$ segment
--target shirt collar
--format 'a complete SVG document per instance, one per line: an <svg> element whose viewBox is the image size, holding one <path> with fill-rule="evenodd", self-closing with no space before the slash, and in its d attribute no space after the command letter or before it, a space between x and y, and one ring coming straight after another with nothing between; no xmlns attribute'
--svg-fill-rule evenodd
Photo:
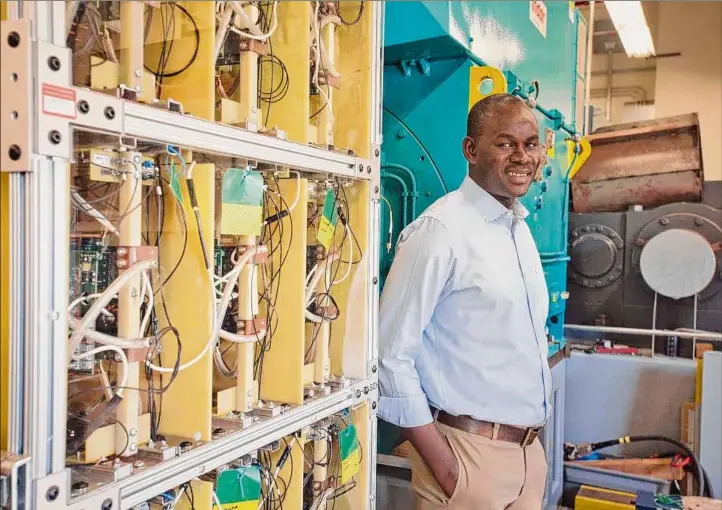
<svg viewBox="0 0 722 510"><path fill-rule="evenodd" d="M522 219L526 218L530 212L517 200L515 200L510 211L486 191L478 185L467 175L461 185L460 190L479 210L489 223L498 219L511 211L515 218Z"/></svg>

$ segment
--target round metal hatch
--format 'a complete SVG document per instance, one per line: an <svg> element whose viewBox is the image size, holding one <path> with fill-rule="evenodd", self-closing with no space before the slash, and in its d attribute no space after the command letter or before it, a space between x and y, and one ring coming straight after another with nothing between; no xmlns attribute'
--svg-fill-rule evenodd
<svg viewBox="0 0 722 510"><path fill-rule="evenodd" d="M706 238L692 230L682 229L671 229L660 233L649 240L643 248L640 259L640 268L643 279L652 290L664 296L674 299L679 299L694 296L706 288L713 279L716 267L715 253Z"/></svg>

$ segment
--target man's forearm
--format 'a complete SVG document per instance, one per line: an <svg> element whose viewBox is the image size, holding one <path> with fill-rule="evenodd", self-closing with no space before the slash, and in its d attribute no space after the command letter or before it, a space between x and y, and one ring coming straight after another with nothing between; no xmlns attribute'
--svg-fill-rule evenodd
<svg viewBox="0 0 722 510"><path fill-rule="evenodd" d="M446 494L450 496L454 489L458 478L458 465L454 453L446 439L442 436L435 424L431 423L423 426L402 429L403 433L432 472L437 481Z"/></svg>

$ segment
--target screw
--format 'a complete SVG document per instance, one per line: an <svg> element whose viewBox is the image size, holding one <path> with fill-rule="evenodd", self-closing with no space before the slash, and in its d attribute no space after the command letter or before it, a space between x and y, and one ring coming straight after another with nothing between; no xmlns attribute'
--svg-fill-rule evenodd
<svg viewBox="0 0 722 510"><path fill-rule="evenodd" d="M694 222L696 226L701 226L703 224L703 220L700 218L695 218Z"/></svg>
<svg viewBox="0 0 722 510"><path fill-rule="evenodd" d="M110 498L106 498L108 499L104 500L101 506L101 510L112 510L113 506L113 502Z"/></svg>
<svg viewBox="0 0 722 510"><path fill-rule="evenodd" d="M662 226L667 226L669 223L669 219L665 217L660 219L659 222Z"/></svg>
<svg viewBox="0 0 722 510"><path fill-rule="evenodd" d="M253 395L253 394L252 390L248 390L247 395L248 397L252 397Z"/></svg>
<svg viewBox="0 0 722 510"><path fill-rule="evenodd" d="M12 120L17 120L19 116L19 113L16 111L12 111L10 115L10 116Z"/></svg>
<svg viewBox="0 0 722 510"><path fill-rule="evenodd" d="M635 243L636 246L641 247L645 245L646 241L645 239L641 238L640 238L636 240Z"/></svg>
<svg viewBox="0 0 722 510"><path fill-rule="evenodd" d="M370 174L372 170L371 166L369 166L371 165L367 166L367 173L369 173Z"/></svg>
<svg viewBox="0 0 722 510"><path fill-rule="evenodd" d="M377 158L380 154L380 153L379 149L375 149L374 153Z"/></svg>
<svg viewBox="0 0 722 510"><path fill-rule="evenodd" d="M19 77L18 78L18 74L13 72L13 73L10 74L10 78L12 82L17 82Z"/></svg>
<svg viewBox="0 0 722 510"><path fill-rule="evenodd" d="M134 72L135 76L137 77L141 77L143 73L142 74L142 70L138 69L137 68Z"/></svg>
<svg viewBox="0 0 722 510"><path fill-rule="evenodd" d="M130 437L135 437L137 434L137 429L133 428L131 428L129 432Z"/></svg>
<svg viewBox="0 0 722 510"><path fill-rule="evenodd" d="M372 373L376 373L377 371L377 367L378 366L374 365L372 367Z"/></svg>
<svg viewBox="0 0 722 510"><path fill-rule="evenodd" d="M572 237L576 238L579 237L579 232L575 231L572 232Z"/></svg>
<svg viewBox="0 0 722 510"><path fill-rule="evenodd" d="M53 55L48 58L47 62L50 69L54 71L58 71L61 67L61 62L59 58Z"/></svg>
<svg viewBox="0 0 722 510"><path fill-rule="evenodd" d="M378 278L376 277L374 277L372 281L375 286L378 282Z"/></svg>
<svg viewBox="0 0 722 510"><path fill-rule="evenodd" d="M87 482L83 481L79 481L74 483L73 483L71 488L73 496L74 495L81 495L87 493L88 489L89 486Z"/></svg>
<svg viewBox="0 0 722 510"><path fill-rule="evenodd" d="M363 164L359 164L359 171L362 172L363 172Z"/></svg>
<svg viewBox="0 0 722 510"><path fill-rule="evenodd" d="M80 100L78 103L78 109L82 114L86 114L89 112L90 108L89 103L85 100Z"/></svg>
<svg viewBox="0 0 722 510"><path fill-rule="evenodd" d="M62 139L60 132L56 130L53 130L49 132L49 136L48 136L51 143L56 145L60 143Z"/></svg>
<svg viewBox="0 0 722 510"><path fill-rule="evenodd" d="M623 268L624 267L620 264L621 265L617 265L615 266L616 270L621 271Z"/></svg>
<svg viewBox="0 0 722 510"><path fill-rule="evenodd" d="M19 160L22 154L22 150L21 149L18 145L12 144L14 145L11 145L8 151L8 155L11 160L15 161Z"/></svg>
<svg viewBox="0 0 722 510"><path fill-rule="evenodd" d="M375 186L374 188L374 192L376 193L380 193L378 192L380 191L378 186Z"/></svg>
<svg viewBox="0 0 722 510"><path fill-rule="evenodd" d="M58 498L59 494L59 488L56 486L52 486L47 490L46 495L46 499L51 502L56 500Z"/></svg>
<svg viewBox="0 0 722 510"><path fill-rule="evenodd" d="M104 109L104 113L105 117L109 120L113 120L115 117L116 112L114 108L110 106L109 106Z"/></svg>
<svg viewBox="0 0 722 510"><path fill-rule="evenodd" d="M14 31L9 33L7 40L10 47L15 48L19 45L20 41L20 35L16 32Z"/></svg>
<svg viewBox="0 0 722 510"><path fill-rule="evenodd" d="M356 398L360 398L362 393L361 390L357 390L356 393Z"/></svg>
<svg viewBox="0 0 722 510"><path fill-rule="evenodd" d="M117 259L117 267L120 268L124 268L127 266L127 262L123 259L119 259L118 261Z"/></svg>
<svg viewBox="0 0 722 510"><path fill-rule="evenodd" d="M623 247L623 243L621 241L617 241L616 243L616 247L620 249Z"/></svg>
<svg viewBox="0 0 722 510"><path fill-rule="evenodd" d="M189 441L182 441L179 445L179 446L181 453L184 453L190 450L193 444Z"/></svg>

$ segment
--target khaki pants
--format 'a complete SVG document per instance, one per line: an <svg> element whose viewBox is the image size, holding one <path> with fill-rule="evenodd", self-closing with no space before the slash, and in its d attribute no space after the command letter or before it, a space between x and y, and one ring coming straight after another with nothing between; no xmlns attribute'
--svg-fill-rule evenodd
<svg viewBox="0 0 722 510"><path fill-rule="evenodd" d="M523 450L518 444L486 438L437 423L438 430L450 443L459 464L459 476L457 484L451 497L447 498L424 462L412 448L409 456L412 466L412 483L417 497L416 510L439 510L443 509L460 510L540 510L543 500L547 468L544 451L538 439Z"/></svg>

